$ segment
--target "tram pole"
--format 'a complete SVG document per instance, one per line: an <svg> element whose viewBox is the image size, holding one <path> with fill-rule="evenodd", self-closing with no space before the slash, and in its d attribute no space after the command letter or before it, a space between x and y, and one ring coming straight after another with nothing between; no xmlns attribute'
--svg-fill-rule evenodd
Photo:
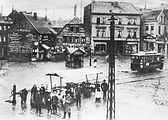
<svg viewBox="0 0 168 120"><path fill-rule="evenodd" d="M107 120L115 120L115 58L114 49L115 45L114 47L115 30L115 22L114 13L111 14L110 25L110 35L109 50L109 66L108 81L109 88L108 93L107 108L107 116L106 114Z"/></svg>
<svg viewBox="0 0 168 120"><path fill-rule="evenodd" d="M13 88L12 93L11 93L13 97L12 102L13 105L17 104L16 103L16 85L14 83Z"/></svg>

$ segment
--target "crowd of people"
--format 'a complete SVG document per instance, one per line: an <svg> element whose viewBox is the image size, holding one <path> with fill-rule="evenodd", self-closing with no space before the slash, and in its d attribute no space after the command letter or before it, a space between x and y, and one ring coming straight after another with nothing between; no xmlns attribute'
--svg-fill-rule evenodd
<svg viewBox="0 0 168 120"><path fill-rule="evenodd" d="M47 110L47 112L53 114L54 114L60 117L61 115L61 111L63 111L63 118L66 118L67 114L69 119L71 116L71 106L75 104L78 107L82 106L81 105L81 98L84 97L89 97L90 92L92 92L87 89L87 87L89 85L84 82L80 84L75 84L74 86L70 85L68 85L64 88L60 89L61 88L52 89L51 93L50 91L49 93L42 83L40 88L35 85L34 84L30 91L31 93L31 100L30 98L31 108L34 109L35 109L36 113L41 114L42 112L42 108L48 109ZM100 94L101 89L103 94L103 99L106 99L106 93L108 90L108 85L105 80L104 80L102 84L97 88L95 88L95 95L96 101L98 97L99 101L101 99ZM21 104L26 103L28 91L25 89L24 89L20 91L21 100ZM85 95L86 93L87 95L87 96Z"/></svg>

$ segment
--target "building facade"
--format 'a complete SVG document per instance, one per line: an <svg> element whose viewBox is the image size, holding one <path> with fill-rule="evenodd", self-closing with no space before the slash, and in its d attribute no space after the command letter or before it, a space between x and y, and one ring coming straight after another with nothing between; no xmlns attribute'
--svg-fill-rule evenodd
<svg viewBox="0 0 168 120"><path fill-rule="evenodd" d="M11 27L11 26L13 22L9 17L0 15L0 59L7 59L8 57L8 32Z"/></svg>
<svg viewBox="0 0 168 120"><path fill-rule="evenodd" d="M33 13L19 12L18 18L16 19L11 28L9 34L10 32L9 39L9 61L22 61L41 60L46 60L50 58L50 50L55 48L56 32L50 27L46 18L37 17L37 13L31 14Z"/></svg>
<svg viewBox="0 0 168 120"><path fill-rule="evenodd" d="M63 48L66 48L67 46L70 47L81 47L85 48L87 45L85 33L84 26L79 18L75 16L72 20L71 20L58 32L57 37L58 41L62 41ZM59 44L62 42L58 42Z"/></svg>
<svg viewBox="0 0 168 120"><path fill-rule="evenodd" d="M139 51L140 45L140 21L141 15L139 12L131 3L127 2L111 2L93 1L91 4L87 5L84 9L84 21L86 34L90 39L90 43L92 48L96 54L107 54L108 52L108 47L110 39L110 22L109 20L111 16L111 12L113 12L115 16L116 20L115 21L115 54L118 55L125 55L134 53Z"/></svg>
<svg viewBox="0 0 168 120"><path fill-rule="evenodd" d="M143 50L146 51L158 51L156 52L167 54L167 42L168 25L168 21L167 17L168 13L168 10L164 9L160 10L152 10L147 13L143 15L143 27L144 31L143 36Z"/></svg>

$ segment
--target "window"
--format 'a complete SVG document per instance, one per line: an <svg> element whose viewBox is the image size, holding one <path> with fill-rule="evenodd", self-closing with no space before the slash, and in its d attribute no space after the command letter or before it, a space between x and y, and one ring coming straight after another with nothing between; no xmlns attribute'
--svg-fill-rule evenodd
<svg viewBox="0 0 168 120"><path fill-rule="evenodd" d="M105 37L105 29L102 29L102 37Z"/></svg>
<svg viewBox="0 0 168 120"><path fill-rule="evenodd" d="M100 18L97 18L97 24L100 24Z"/></svg>
<svg viewBox="0 0 168 120"><path fill-rule="evenodd" d="M131 30L128 30L128 34L127 38L131 38Z"/></svg>
<svg viewBox="0 0 168 120"><path fill-rule="evenodd" d="M162 15L160 19L161 23L163 23L163 17Z"/></svg>
<svg viewBox="0 0 168 120"><path fill-rule="evenodd" d="M102 23L105 24L106 22L106 18L103 18L103 19Z"/></svg>
<svg viewBox="0 0 168 120"><path fill-rule="evenodd" d="M2 42L2 39L0 35L0 42Z"/></svg>
<svg viewBox="0 0 168 120"><path fill-rule="evenodd" d="M121 18L119 18L119 20L118 25L122 25Z"/></svg>
<svg viewBox="0 0 168 120"><path fill-rule="evenodd" d="M6 37L4 35L3 42L6 42Z"/></svg>
<svg viewBox="0 0 168 120"><path fill-rule="evenodd" d="M118 38L121 38L121 34L122 30L118 30Z"/></svg>
<svg viewBox="0 0 168 120"><path fill-rule="evenodd" d="M133 25L136 25L136 20L134 19Z"/></svg>
<svg viewBox="0 0 168 120"><path fill-rule="evenodd" d="M145 30L148 31L149 30L149 26L145 26Z"/></svg>
<svg viewBox="0 0 168 120"><path fill-rule="evenodd" d="M70 31L73 32L73 27L70 27Z"/></svg>
<svg viewBox="0 0 168 120"><path fill-rule="evenodd" d="M99 37L100 30L98 29L97 28L97 32L96 36Z"/></svg>
<svg viewBox="0 0 168 120"><path fill-rule="evenodd" d="M161 34L161 26L159 26L158 30L158 34Z"/></svg>
<svg viewBox="0 0 168 120"><path fill-rule="evenodd" d="M136 31L134 31L132 38L137 38L136 33Z"/></svg>
<svg viewBox="0 0 168 120"><path fill-rule="evenodd" d="M129 25L131 25L131 19L129 19L128 24Z"/></svg>
<svg viewBox="0 0 168 120"><path fill-rule="evenodd" d="M154 29L154 26L151 26L151 31L155 30Z"/></svg>
<svg viewBox="0 0 168 120"><path fill-rule="evenodd" d="M2 26L0 26L0 30L2 30Z"/></svg>
<svg viewBox="0 0 168 120"><path fill-rule="evenodd" d="M6 30L6 26L4 26L4 30Z"/></svg>

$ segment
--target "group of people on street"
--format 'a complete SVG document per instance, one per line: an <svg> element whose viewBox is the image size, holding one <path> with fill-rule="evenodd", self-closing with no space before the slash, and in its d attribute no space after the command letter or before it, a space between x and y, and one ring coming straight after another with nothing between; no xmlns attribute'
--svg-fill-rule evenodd
<svg viewBox="0 0 168 120"><path fill-rule="evenodd" d="M61 89L54 89L50 92L47 91L43 84L42 83L41 87L37 87L35 84L31 89L31 98L30 103L31 101L31 107L36 109L36 113L41 114L42 112L42 108L47 108L47 112L53 114L54 114L60 117L61 115L61 109L63 112L63 118L66 118L67 114L69 119L71 116L71 107L74 102L78 108L79 107L81 106L81 99L83 94L83 90L81 84L78 84L78 82L72 91L71 88ZM103 94L103 99L105 100L107 95L106 94L108 90L108 85L106 82L106 80L103 80L103 82L97 89L96 87L97 91L98 91L102 90ZM24 89L20 91L21 100L21 104L26 103L28 91L25 89Z"/></svg>

